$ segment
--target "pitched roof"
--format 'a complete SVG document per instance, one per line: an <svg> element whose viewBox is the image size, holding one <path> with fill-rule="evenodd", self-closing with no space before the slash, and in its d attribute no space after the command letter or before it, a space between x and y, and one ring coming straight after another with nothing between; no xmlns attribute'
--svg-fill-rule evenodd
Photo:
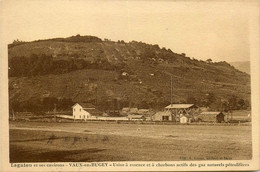
<svg viewBox="0 0 260 172"><path fill-rule="evenodd" d="M130 108L130 110L138 110L138 108Z"/></svg>
<svg viewBox="0 0 260 172"><path fill-rule="evenodd" d="M157 115L162 116L170 116L171 114L171 112L167 111L169 112L165 111L160 111L156 113L155 112L154 116L159 116Z"/></svg>
<svg viewBox="0 0 260 172"><path fill-rule="evenodd" d="M127 116L129 117L127 118L143 118L144 116L143 115L132 114Z"/></svg>
<svg viewBox="0 0 260 172"><path fill-rule="evenodd" d="M148 112L150 110L148 109L139 109L138 112Z"/></svg>
<svg viewBox="0 0 260 172"><path fill-rule="evenodd" d="M82 106L83 109L95 109L95 106L93 104L89 103L88 103L82 102L84 103L77 103L74 105L73 106L73 107L78 104L81 106Z"/></svg>
<svg viewBox="0 0 260 172"><path fill-rule="evenodd" d="M102 112L96 109L86 109L85 111L89 112L91 115L96 116L101 116L104 114Z"/></svg>
<svg viewBox="0 0 260 172"><path fill-rule="evenodd" d="M223 112L203 112L199 114L204 115L217 115Z"/></svg>
<svg viewBox="0 0 260 172"><path fill-rule="evenodd" d="M126 107L122 108L122 111L129 111L131 109L129 107Z"/></svg>
<svg viewBox="0 0 260 172"><path fill-rule="evenodd" d="M171 104L167 106L164 108L169 109L180 109L185 108L183 109L188 108L189 108L196 105L193 104Z"/></svg>
<svg viewBox="0 0 260 172"><path fill-rule="evenodd" d="M138 108L130 108L129 111L131 113L138 112Z"/></svg>

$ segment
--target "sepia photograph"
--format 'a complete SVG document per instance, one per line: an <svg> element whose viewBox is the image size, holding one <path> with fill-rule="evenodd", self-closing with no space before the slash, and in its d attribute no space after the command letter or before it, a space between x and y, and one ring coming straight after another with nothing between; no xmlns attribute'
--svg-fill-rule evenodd
<svg viewBox="0 0 260 172"><path fill-rule="evenodd" d="M259 112L258 103L253 97L259 96L257 81L259 72L252 69L258 67L259 57L255 55L260 45L251 44L259 34L259 21L253 20L259 18L259 3L255 1L185 1L128 1L56 0L52 1L32 0L6 0L1 2L1 22L5 28L1 33L1 40L6 51L2 59L1 72L6 74L6 86L2 86L1 90L5 89L6 101L2 101L1 107L6 107L5 113L0 114L6 118L5 146L1 148L8 152L6 161L17 170L38 163L49 163L43 167L72 167L88 170L88 167L102 167L107 171L110 167L139 169L143 166L151 168L167 167L173 170L175 166L193 168L192 162L202 162L199 167L213 169L218 166L225 168L248 168L255 158L259 160L259 147L254 147L260 134L252 128L259 125L259 114L252 111ZM228 162L224 166L221 162ZM220 162L216 164L207 162ZM137 163L145 162L150 164Z"/></svg>

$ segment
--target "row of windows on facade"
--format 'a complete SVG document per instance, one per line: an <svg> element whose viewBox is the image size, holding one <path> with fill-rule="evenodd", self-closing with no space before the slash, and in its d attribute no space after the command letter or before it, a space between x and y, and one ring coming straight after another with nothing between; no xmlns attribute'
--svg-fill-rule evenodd
<svg viewBox="0 0 260 172"><path fill-rule="evenodd" d="M81 111L81 108L78 110ZM76 111L76 109L73 110Z"/></svg>

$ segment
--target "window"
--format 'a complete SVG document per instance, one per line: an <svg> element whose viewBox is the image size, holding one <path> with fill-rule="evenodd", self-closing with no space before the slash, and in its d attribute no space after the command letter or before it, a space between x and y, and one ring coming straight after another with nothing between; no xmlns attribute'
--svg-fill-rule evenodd
<svg viewBox="0 0 260 172"><path fill-rule="evenodd" d="M81 107L80 110L81 112Z"/></svg>
<svg viewBox="0 0 260 172"><path fill-rule="evenodd" d="M84 120L85 119L85 115L83 115Z"/></svg>
<svg viewBox="0 0 260 172"><path fill-rule="evenodd" d="M74 110L75 112L75 107Z"/></svg>
<svg viewBox="0 0 260 172"><path fill-rule="evenodd" d="M81 118L81 115L78 117Z"/></svg>
<svg viewBox="0 0 260 172"><path fill-rule="evenodd" d="M168 121L169 120L169 116L162 116L162 120L164 121Z"/></svg>

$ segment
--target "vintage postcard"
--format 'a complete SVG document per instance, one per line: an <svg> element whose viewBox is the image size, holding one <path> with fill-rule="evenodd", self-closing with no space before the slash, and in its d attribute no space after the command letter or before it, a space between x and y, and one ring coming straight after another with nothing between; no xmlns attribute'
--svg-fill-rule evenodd
<svg viewBox="0 0 260 172"><path fill-rule="evenodd" d="M260 1L167 1L143 1L113 0L105 1L83 0L2 0L1 5L1 171L155 171L207 171L260 170L259 161L260 156L259 152L259 80L260 76L259 39L259 13Z"/></svg>

